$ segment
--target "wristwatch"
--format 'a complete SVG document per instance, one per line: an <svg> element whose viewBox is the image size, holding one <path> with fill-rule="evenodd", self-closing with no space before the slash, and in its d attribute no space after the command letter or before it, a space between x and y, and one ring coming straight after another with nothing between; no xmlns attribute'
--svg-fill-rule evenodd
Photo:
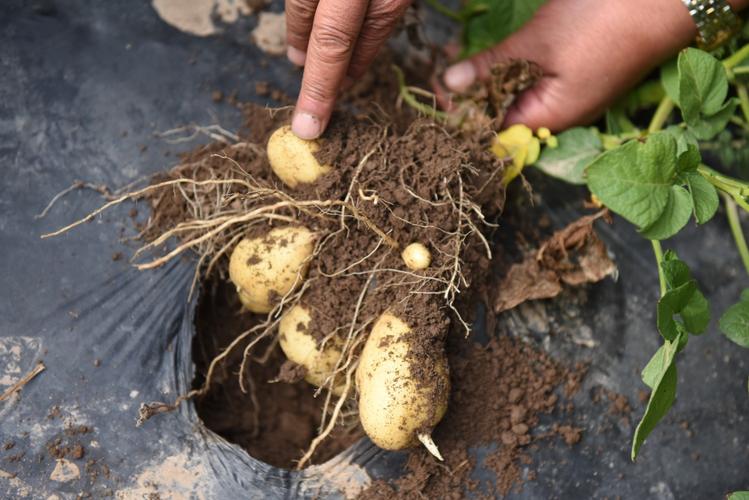
<svg viewBox="0 0 749 500"><path fill-rule="evenodd" d="M696 41L699 48L708 51L714 50L721 46L740 30L742 22L740 18L735 14L726 0L681 0L687 8L697 27L698 33Z"/></svg>

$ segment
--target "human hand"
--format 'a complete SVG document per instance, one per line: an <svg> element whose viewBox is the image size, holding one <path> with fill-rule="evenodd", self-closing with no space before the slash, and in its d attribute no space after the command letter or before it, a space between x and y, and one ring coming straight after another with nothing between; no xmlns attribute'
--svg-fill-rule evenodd
<svg viewBox="0 0 749 500"><path fill-rule="evenodd" d="M301 88L292 120L292 130L299 137L305 139L316 139L325 129L333 109L338 92L348 79L356 79L365 72L412 0L286 0L286 10L288 57L292 63L305 67Z"/></svg>
<svg viewBox="0 0 749 500"><path fill-rule="evenodd" d="M543 67L544 75L537 84L520 95L509 111L504 126L522 123L532 128L545 127L560 130L594 120L619 96L635 84L651 70L694 40L697 32L689 13L680 0L635 0L602 2L598 0L549 0L524 27L496 46L448 68L443 78L446 87L455 92L465 91L475 80L488 78L492 64L510 59L527 59ZM749 0L733 0L729 2L736 11L745 7Z"/></svg>

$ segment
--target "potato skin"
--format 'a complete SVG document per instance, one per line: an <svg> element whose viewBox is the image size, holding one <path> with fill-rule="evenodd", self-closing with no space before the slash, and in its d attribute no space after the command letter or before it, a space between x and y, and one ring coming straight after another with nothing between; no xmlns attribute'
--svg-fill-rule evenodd
<svg viewBox="0 0 749 500"><path fill-rule="evenodd" d="M428 268L431 263L431 253L427 247L421 243L415 242L405 247L401 255L402 258L407 267L412 270L422 270Z"/></svg>
<svg viewBox="0 0 749 500"><path fill-rule="evenodd" d="M255 313L269 313L274 305L272 300L274 296L283 296L290 292L297 282L298 272L305 278L307 267L306 259L313 253L315 234L302 226L287 226L273 229L264 236L243 239L237 245L230 256L229 271L230 279L235 284L241 301L246 308Z"/></svg>
<svg viewBox="0 0 749 500"><path fill-rule="evenodd" d="M363 428L372 441L381 448L392 450L403 449L417 444L417 433L429 434L445 414L449 395L449 376L447 360L443 348L425 361L433 366L419 366L420 370L432 368L433 377L429 380L416 380L414 360L409 358L411 329L403 320L386 311L378 319L373 328L362 352L356 374L356 378L359 395L359 415Z"/></svg>
<svg viewBox="0 0 749 500"><path fill-rule="evenodd" d="M289 360L306 368L305 380L311 384L318 387L322 386L335 368L337 363L341 356L341 346L338 337L333 337L326 342L321 350L316 340L309 330L311 318L308 310L303 306L296 304L284 315L279 323L279 343L284 353ZM341 395L343 390L343 384L336 384L333 389L334 394Z"/></svg>
<svg viewBox="0 0 749 500"><path fill-rule="evenodd" d="M283 126L275 131L271 136L268 142L267 149L268 158L273 172L288 186L294 189L297 185L313 183L319 178L330 170L330 166L320 164L313 154L319 150L319 145L317 141L309 141L298 138L291 130L291 126Z"/></svg>

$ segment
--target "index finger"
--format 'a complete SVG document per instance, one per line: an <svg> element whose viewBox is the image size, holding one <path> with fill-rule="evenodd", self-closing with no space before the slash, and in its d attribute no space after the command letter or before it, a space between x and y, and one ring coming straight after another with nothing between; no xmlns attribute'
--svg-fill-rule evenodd
<svg viewBox="0 0 749 500"><path fill-rule="evenodd" d="M320 0L315 16L309 42L303 79L300 93L292 121L292 129L296 135L303 139L315 139L323 132L331 115L339 89L347 72L353 51L369 5L368 0Z"/></svg>

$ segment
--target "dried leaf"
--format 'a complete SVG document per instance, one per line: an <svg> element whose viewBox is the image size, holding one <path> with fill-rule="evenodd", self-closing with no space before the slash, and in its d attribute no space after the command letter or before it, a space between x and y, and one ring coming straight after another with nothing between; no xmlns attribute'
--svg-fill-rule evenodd
<svg viewBox="0 0 749 500"><path fill-rule="evenodd" d="M605 246L593 230L593 223L600 218L608 219L608 210L602 210L595 214L585 216L556 232L534 253L528 256L523 262L513 265L500 285L495 308L496 313L511 309L526 301L555 297L562 291L563 285L578 286L587 283L594 283L616 272L616 266L608 256Z"/></svg>

